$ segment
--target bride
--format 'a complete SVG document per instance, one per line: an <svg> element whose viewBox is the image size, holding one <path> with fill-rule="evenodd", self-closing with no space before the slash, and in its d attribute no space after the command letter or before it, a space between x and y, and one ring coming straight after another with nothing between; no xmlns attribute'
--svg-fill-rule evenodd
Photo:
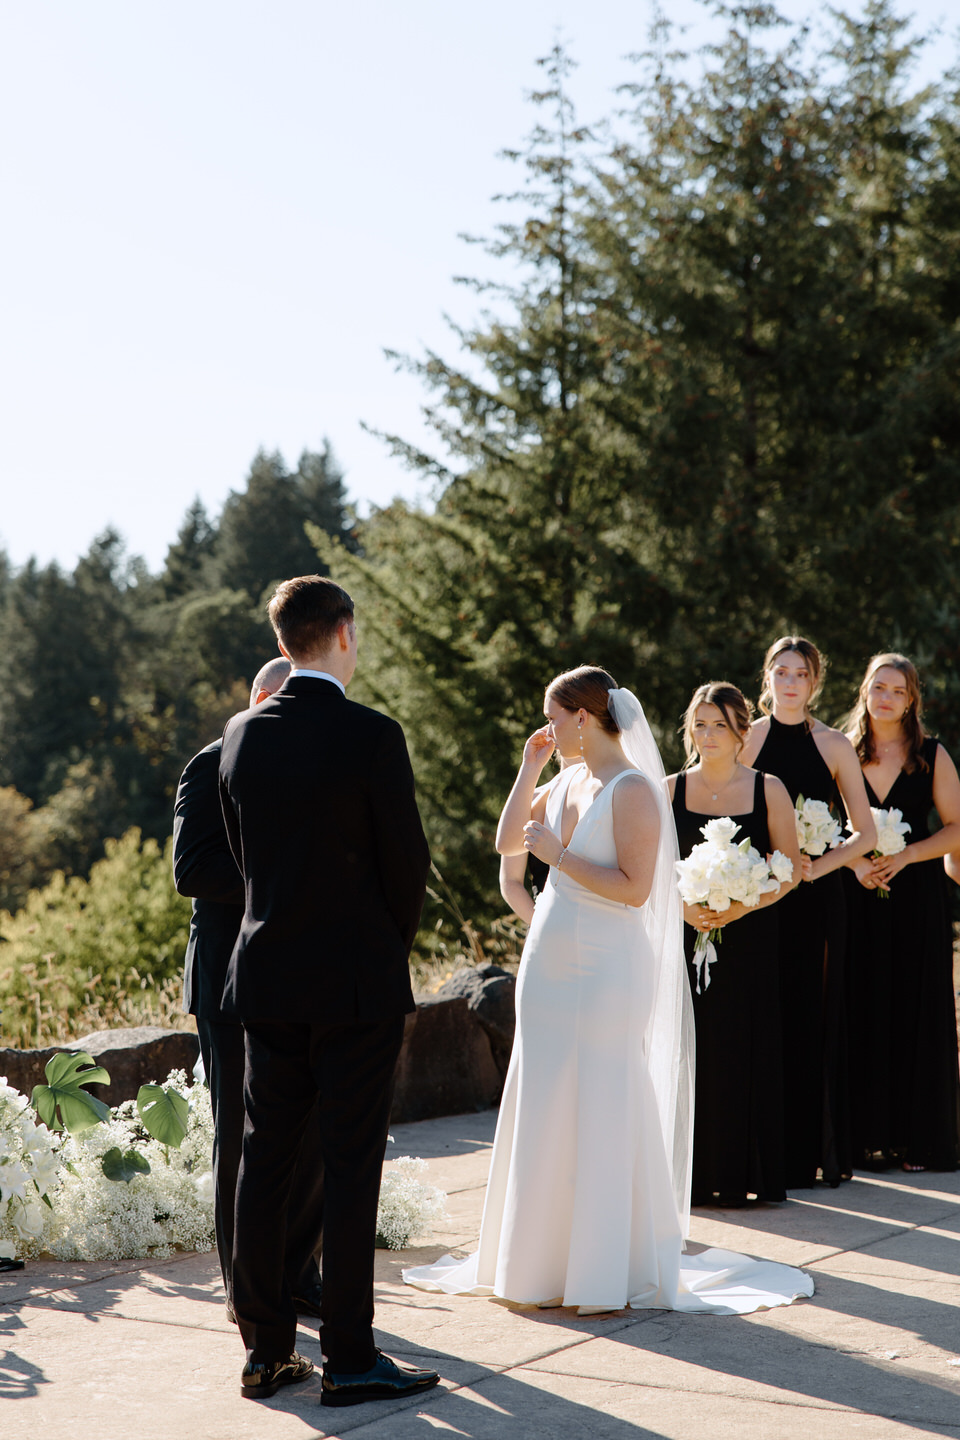
<svg viewBox="0 0 960 1440"><path fill-rule="evenodd" d="M526 740L520 770L501 817L496 846L502 855L534 854L551 867L548 882L535 907L518 975L516 1036L500 1109L477 1253L462 1261L448 1255L434 1264L403 1271L407 1284L450 1293L492 1294L518 1303L576 1306L582 1315L630 1307L742 1313L814 1293L811 1278L789 1267L716 1250L682 1254L689 1213L693 1085L693 1020L682 947L682 913L674 866L679 851L659 753L638 700L598 667L582 666L557 677L545 691L545 725ZM537 794L541 772L555 750L570 763Z"/></svg>

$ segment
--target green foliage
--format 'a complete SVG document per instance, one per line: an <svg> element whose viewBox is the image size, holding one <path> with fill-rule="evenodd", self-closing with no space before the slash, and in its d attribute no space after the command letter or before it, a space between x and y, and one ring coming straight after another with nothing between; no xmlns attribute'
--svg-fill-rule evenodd
<svg viewBox="0 0 960 1440"><path fill-rule="evenodd" d="M31 1102L44 1124L52 1130L80 1133L100 1123L111 1115L109 1106L87 1093L84 1087L89 1083L110 1084L110 1077L106 1070L94 1062L93 1057L85 1052L76 1052L71 1054L61 1053L53 1056L44 1067L48 1083L33 1087Z"/></svg>
<svg viewBox="0 0 960 1440"><path fill-rule="evenodd" d="M119 995L141 986L157 986L179 975L188 936L190 903L174 891L171 869L171 841L164 850L132 828L119 840L107 840L105 858L95 863L87 880L57 872L42 890L33 892L17 915L0 914L0 1016L5 1043L40 1043L40 1037L68 1038L92 999L105 1008Z"/></svg>
<svg viewBox="0 0 960 1440"><path fill-rule="evenodd" d="M154 1084L146 1084L141 1086L136 1099L136 1109L147 1132L165 1146L179 1148L187 1132L189 1108L186 1099L173 1089Z"/></svg>
<svg viewBox="0 0 960 1440"><path fill-rule="evenodd" d="M137 1175L149 1174L151 1169L147 1158L133 1147L121 1151L119 1147L113 1146L105 1153L101 1160L101 1169L105 1177L116 1182L129 1184Z"/></svg>

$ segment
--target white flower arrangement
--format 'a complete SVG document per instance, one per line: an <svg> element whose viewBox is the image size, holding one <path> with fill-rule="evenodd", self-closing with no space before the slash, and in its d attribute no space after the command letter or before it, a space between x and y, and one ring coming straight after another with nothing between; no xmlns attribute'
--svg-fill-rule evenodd
<svg viewBox="0 0 960 1440"><path fill-rule="evenodd" d="M395 1250L404 1249L412 1238L428 1236L435 1225L445 1218L446 1194L435 1187L424 1183L419 1177L427 1170L426 1161L420 1158L400 1157L382 1175L377 1220L377 1247Z"/></svg>
<svg viewBox="0 0 960 1440"><path fill-rule="evenodd" d="M876 825L877 837L874 848L870 853L872 858L879 858L900 854L906 847L906 835L911 832L912 827L902 819L902 811L896 808L870 807L870 812ZM876 893L881 900L889 900L889 889L878 886ZM848 821L847 829L852 830L854 826Z"/></svg>
<svg viewBox="0 0 960 1440"><path fill-rule="evenodd" d="M795 806L797 837L801 853L813 857L822 856L827 849L835 848L841 843L842 833L841 826L826 802L807 798L799 794Z"/></svg>
<svg viewBox="0 0 960 1440"><path fill-rule="evenodd" d="M76 1260L131 1259L169 1255L176 1248L208 1252L215 1244L212 1170L213 1121L208 1089L203 1085L188 1086L184 1071L172 1071L165 1083L187 1102L186 1133L178 1149L161 1143L144 1129L133 1100L115 1107L106 1122L63 1137L60 1149L62 1164L59 1189L53 1200L53 1220L46 1248L57 1258ZM118 1178L109 1178L104 1163ZM116 1165L111 1167L109 1157L116 1154Z"/></svg>
<svg viewBox="0 0 960 1440"><path fill-rule="evenodd" d="M58 1177L57 1151L59 1138L38 1120L26 1097L0 1077L0 1259L11 1260L38 1253L43 1247L51 1216L51 1195L56 1189Z"/></svg>
<svg viewBox="0 0 960 1440"><path fill-rule="evenodd" d="M184 1071L172 1071L162 1086L143 1086L137 1099L110 1109L86 1093L85 1085L106 1076L87 1055L59 1056L47 1065L48 1086L37 1087L33 1098L54 1125L69 1117L75 1127L58 1134L39 1121L29 1100L0 1077L0 1260L46 1253L65 1260L108 1260L165 1257L176 1248L206 1252L215 1246L212 1158L214 1130L209 1091L203 1082L189 1086ZM377 1245L402 1250L415 1236L425 1236L445 1214L446 1194L421 1180L426 1161L402 1156L383 1174L377 1222Z"/></svg>
<svg viewBox="0 0 960 1440"><path fill-rule="evenodd" d="M729 817L716 817L700 828L705 840L693 848L687 859L676 862L680 894L686 904L703 906L718 912L726 911L732 903L738 902L749 908L757 906L763 894L779 890L781 884L792 880L792 861L776 849L768 862L751 843L748 836L737 845L733 838L741 827ZM697 994L709 987L710 967L717 959L715 943L722 941L722 931L718 927L707 933L698 933L694 954L697 977Z"/></svg>

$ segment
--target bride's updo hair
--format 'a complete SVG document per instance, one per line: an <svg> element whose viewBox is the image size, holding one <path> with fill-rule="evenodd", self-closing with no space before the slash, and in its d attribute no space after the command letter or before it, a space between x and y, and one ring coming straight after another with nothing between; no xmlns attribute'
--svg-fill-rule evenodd
<svg viewBox="0 0 960 1440"><path fill-rule="evenodd" d="M739 740L741 750L745 742L746 733L750 728L753 711L752 704L734 684L724 681L705 683L696 689L684 714L682 730L686 760L684 769L695 764L699 758L694 739L694 726L697 709L704 704L711 704L719 710L728 728Z"/></svg>
<svg viewBox="0 0 960 1440"><path fill-rule="evenodd" d="M619 687L611 675L600 667L584 665L563 673L555 678L547 687L546 695L566 710L573 711L584 709L597 720L602 730L613 735L619 735L619 729L608 709L608 692Z"/></svg>

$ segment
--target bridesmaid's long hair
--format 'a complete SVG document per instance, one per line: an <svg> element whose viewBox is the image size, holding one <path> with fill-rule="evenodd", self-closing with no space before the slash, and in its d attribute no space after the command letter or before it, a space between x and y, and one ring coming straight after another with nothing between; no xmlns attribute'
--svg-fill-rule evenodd
<svg viewBox="0 0 960 1440"><path fill-rule="evenodd" d="M847 721L846 734L856 750L861 767L877 760L875 739L867 705L867 695L871 681L879 669L887 667L895 669L903 675L908 693L908 705L900 723L907 743L907 755L904 768L908 774L918 769L926 772L930 768L922 753L922 745L928 734L922 722L923 707L919 676L916 668L909 658L897 652L885 652L874 655L870 661L859 689L857 701Z"/></svg>
<svg viewBox="0 0 960 1440"><path fill-rule="evenodd" d="M699 687L695 691L684 714L682 732L686 756L685 769L695 764L700 757L692 735L698 706L709 703L719 709L729 730L738 738L742 750L751 723L753 708L751 703L732 682L707 682Z"/></svg>
<svg viewBox="0 0 960 1440"><path fill-rule="evenodd" d="M777 657L786 652L796 652L803 657L810 672L812 683L811 693L805 707L806 726L808 730L812 727L812 711L815 707L821 693L826 675L827 663L826 659L812 642L802 636L786 635L779 638L769 647L764 658L762 670L762 688L758 703L761 711L768 716L773 712L773 693L768 679Z"/></svg>
<svg viewBox="0 0 960 1440"><path fill-rule="evenodd" d="M619 735L619 728L609 711L608 700L609 691L619 688L611 675L600 667L583 665L557 676L547 687L546 693L565 709L571 711L583 709L596 718L602 730L614 735Z"/></svg>

